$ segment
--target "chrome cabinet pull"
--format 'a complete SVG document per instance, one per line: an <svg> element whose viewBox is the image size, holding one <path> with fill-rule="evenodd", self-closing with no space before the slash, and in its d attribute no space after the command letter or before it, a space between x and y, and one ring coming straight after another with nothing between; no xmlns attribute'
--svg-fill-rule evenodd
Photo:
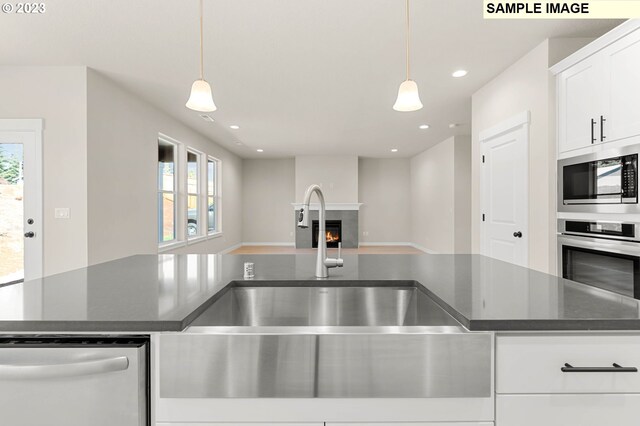
<svg viewBox="0 0 640 426"><path fill-rule="evenodd" d="M596 123L596 121L592 119L591 120L591 142L593 145L596 141L596 138L594 136L594 127Z"/></svg>
<svg viewBox="0 0 640 426"><path fill-rule="evenodd" d="M616 373L621 372L638 372L638 369L635 367L623 367L616 363L612 363L612 367L575 367L568 363L565 363L561 370L561 371L566 373L577 372L604 372L608 373L612 372Z"/></svg>
<svg viewBox="0 0 640 426"><path fill-rule="evenodd" d="M606 120L601 114L600 119L600 141L603 142L606 138L606 136L604 136L604 123Z"/></svg>

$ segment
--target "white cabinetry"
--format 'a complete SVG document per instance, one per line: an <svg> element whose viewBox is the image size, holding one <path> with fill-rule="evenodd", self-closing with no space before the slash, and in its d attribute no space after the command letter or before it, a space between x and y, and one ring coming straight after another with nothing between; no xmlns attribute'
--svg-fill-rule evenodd
<svg viewBox="0 0 640 426"><path fill-rule="evenodd" d="M607 87L604 109L607 121L603 123L603 132L605 136L605 141L616 141L640 135L640 30L637 30L603 50L601 54L606 72L605 80Z"/></svg>
<svg viewBox="0 0 640 426"><path fill-rule="evenodd" d="M602 102L602 89L603 71L602 62L599 57L591 57L577 64L559 75L558 80L559 119L558 124L560 147L560 153L568 152L583 148L589 147L596 142L596 118L599 114Z"/></svg>
<svg viewBox="0 0 640 426"><path fill-rule="evenodd" d="M640 417L640 372L632 370L640 366L640 335L590 334L555 335L529 334L496 336L496 426L563 425L587 426L609 424L618 426L637 425Z"/></svg>
<svg viewBox="0 0 640 426"><path fill-rule="evenodd" d="M557 74L557 97L558 157L565 158L585 154L603 149L613 142L617 146L640 142L640 80L637 76L640 68L640 22L629 21L562 61L550 69Z"/></svg>

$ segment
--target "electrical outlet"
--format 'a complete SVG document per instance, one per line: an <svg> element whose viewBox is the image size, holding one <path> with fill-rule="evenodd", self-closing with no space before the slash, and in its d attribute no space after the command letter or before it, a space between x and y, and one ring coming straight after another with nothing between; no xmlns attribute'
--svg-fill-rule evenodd
<svg viewBox="0 0 640 426"><path fill-rule="evenodd" d="M68 208L55 208L54 211L54 218L57 219L69 219L70 215L70 209Z"/></svg>
<svg viewBox="0 0 640 426"><path fill-rule="evenodd" d="M290 232L290 236L294 236L294 232Z"/></svg>

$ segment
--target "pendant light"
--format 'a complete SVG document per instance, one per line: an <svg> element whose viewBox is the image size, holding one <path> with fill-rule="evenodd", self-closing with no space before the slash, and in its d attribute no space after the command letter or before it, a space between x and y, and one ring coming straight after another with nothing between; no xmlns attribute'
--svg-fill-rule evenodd
<svg viewBox="0 0 640 426"><path fill-rule="evenodd" d="M208 82L204 80L203 75L203 0L199 0L200 22L200 78L193 83L190 96L186 104L187 108L200 112L214 112L217 108L213 101L211 88Z"/></svg>
<svg viewBox="0 0 640 426"><path fill-rule="evenodd" d="M406 0L406 80L402 82L399 88L397 98L395 103L392 108L397 111L406 112L415 111L421 109L423 105L420 100L417 83L410 79L410 25L409 0Z"/></svg>

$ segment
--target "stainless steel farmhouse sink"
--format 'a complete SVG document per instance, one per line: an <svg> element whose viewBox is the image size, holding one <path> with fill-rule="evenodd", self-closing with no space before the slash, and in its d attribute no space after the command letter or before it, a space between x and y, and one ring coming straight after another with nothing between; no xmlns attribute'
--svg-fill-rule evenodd
<svg viewBox="0 0 640 426"><path fill-rule="evenodd" d="M406 285L384 286L320 286L280 285L258 286L236 285L231 287L206 311L194 321L190 330L207 332L206 327L234 327L234 331L256 331L255 327L278 327L282 331L313 332L326 333L332 331L337 327L376 327L378 332L393 332L395 327L435 327L444 330L448 328L460 329L461 325L412 283Z"/></svg>
<svg viewBox="0 0 640 426"><path fill-rule="evenodd" d="M377 283L303 281L305 282L231 283L219 296L183 333L163 335L160 341L160 396L164 398L378 398L490 397L492 370L492 333L470 333L429 297L419 286L412 282Z"/></svg>

